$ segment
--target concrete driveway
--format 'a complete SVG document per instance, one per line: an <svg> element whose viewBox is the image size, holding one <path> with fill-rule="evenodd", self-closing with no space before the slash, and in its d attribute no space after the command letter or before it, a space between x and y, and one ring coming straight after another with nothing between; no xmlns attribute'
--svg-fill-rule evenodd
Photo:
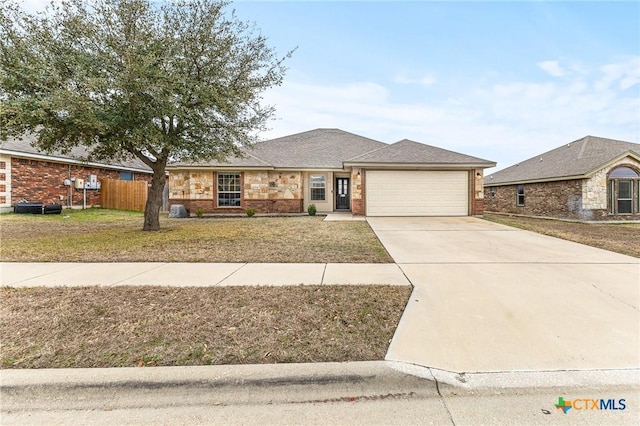
<svg viewBox="0 0 640 426"><path fill-rule="evenodd" d="M389 349L386 358L453 372L552 371L563 370L628 370L637 376L640 365L640 259L622 255L473 218L368 218L369 224L415 288Z"/></svg>

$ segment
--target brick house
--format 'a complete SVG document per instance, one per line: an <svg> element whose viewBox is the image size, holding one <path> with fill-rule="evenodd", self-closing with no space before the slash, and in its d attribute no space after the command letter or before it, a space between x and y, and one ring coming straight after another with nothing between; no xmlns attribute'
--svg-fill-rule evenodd
<svg viewBox="0 0 640 426"><path fill-rule="evenodd" d="M85 161L86 153L83 149L77 148L67 155L56 153L51 154L42 152L31 146L32 138L26 137L21 139L9 139L0 143L0 211L4 212L11 211L13 205L23 199L46 203L58 203L68 207L95 206L100 205L100 195L99 182L104 179L119 180L150 180L153 171L138 159L116 164L108 164ZM80 188L80 180L83 180L88 189Z"/></svg>
<svg viewBox="0 0 640 426"><path fill-rule="evenodd" d="M587 136L487 176L484 183L486 188L485 211L592 221L603 220L640 220L640 144L591 136Z"/></svg>
<svg viewBox="0 0 640 426"><path fill-rule="evenodd" d="M258 143L244 150L243 158L232 157L225 162L173 163L167 167L169 174L169 203L184 205L191 213L200 207L205 213L240 214L250 207L259 213L304 213L310 204L314 204L320 213L343 211L358 215L381 216L456 216L481 215L483 207L483 169L495 166L493 162L407 140L388 144L337 129L318 129Z"/></svg>

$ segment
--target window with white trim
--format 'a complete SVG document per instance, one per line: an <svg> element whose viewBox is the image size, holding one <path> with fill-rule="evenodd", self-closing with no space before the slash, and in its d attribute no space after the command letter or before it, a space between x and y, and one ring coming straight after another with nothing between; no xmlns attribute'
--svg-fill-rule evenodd
<svg viewBox="0 0 640 426"><path fill-rule="evenodd" d="M217 189L218 207L241 207L241 192L242 186L240 173L232 172L219 172L217 175Z"/></svg>
<svg viewBox="0 0 640 426"><path fill-rule="evenodd" d="M608 187L609 214L640 214L640 173L630 167L623 166L615 168L609 175Z"/></svg>
<svg viewBox="0 0 640 426"><path fill-rule="evenodd" d="M326 175L310 175L310 201L326 201Z"/></svg>
<svg viewBox="0 0 640 426"><path fill-rule="evenodd" d="M525 204L525 194L524 185L517 185L516 190L516 205L519 206L524 206Z"/></svg>

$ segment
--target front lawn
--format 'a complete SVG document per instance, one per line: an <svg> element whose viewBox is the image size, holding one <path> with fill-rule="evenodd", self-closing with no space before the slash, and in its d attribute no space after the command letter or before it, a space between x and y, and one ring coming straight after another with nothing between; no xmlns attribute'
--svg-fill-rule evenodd
<svg viewBox="0 0 640 426"><path fill-rule="evenodd" d="M143 213L96 209L77 211L65 211L60 215L28 215L6 214L0 215L0 255L3 261L20 262L205 262L348 263L389 263L393 261L366 222L324 222L320 216L281 217L203 218L169 219L165 214L161 219L161 230L157 232L142 232Z"/></svg>
<svg viewBox="0 0 640 426"><path fill-rule="evenodd" d="M411 291L409 286L335 286L178 288L158 287L0 288L0 359L2 368L71 368L266 363L383 360L384 356Z"/></svg>
<svg viewBox="0 0 640 426"><path fill-rule="evenodd" d="M608 223L583 223L571 222L549 219L542 219L516 216L485 214L485 219L506 225L576 242L635 257L640 257L640 224Z"/></svg>

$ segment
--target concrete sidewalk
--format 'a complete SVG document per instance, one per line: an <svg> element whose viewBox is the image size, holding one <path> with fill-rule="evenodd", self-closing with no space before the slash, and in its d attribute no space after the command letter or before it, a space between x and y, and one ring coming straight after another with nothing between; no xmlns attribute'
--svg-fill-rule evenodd
<svg viewBox="0 0 640 426"><path fill-rule="evenodd" d="M0 263L0 285L12 287L95 286L133 285L188 286L234 286L245 285L258 286L309 285L341 285L362 284L411 285L397 264L358 264L320 263L298 264L268 263Z"/></svg>

